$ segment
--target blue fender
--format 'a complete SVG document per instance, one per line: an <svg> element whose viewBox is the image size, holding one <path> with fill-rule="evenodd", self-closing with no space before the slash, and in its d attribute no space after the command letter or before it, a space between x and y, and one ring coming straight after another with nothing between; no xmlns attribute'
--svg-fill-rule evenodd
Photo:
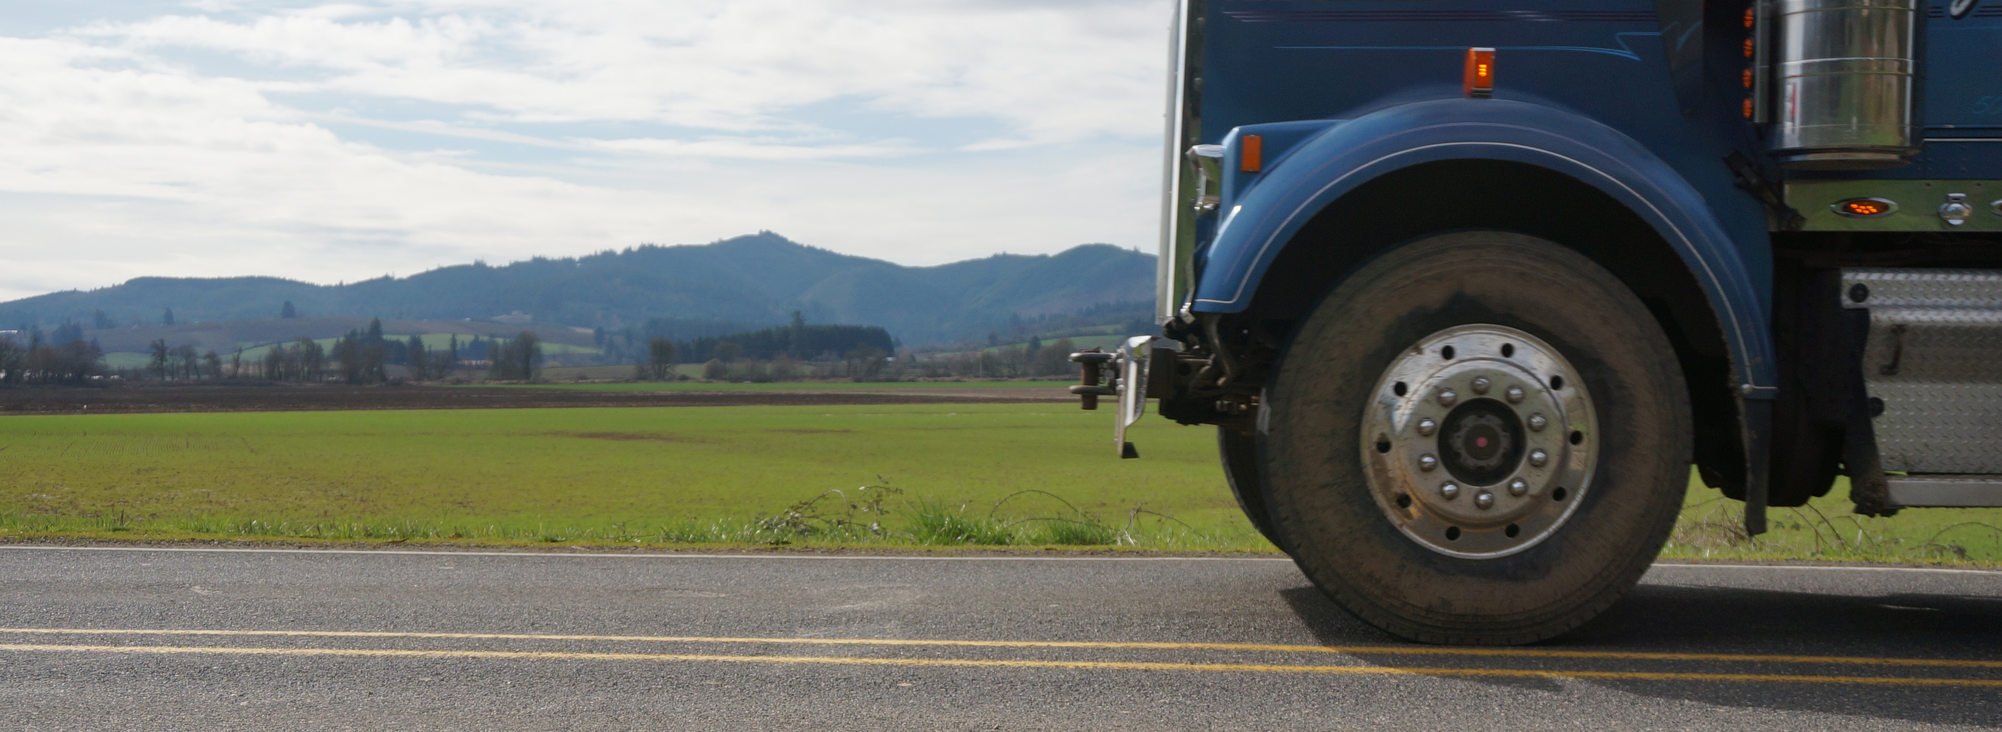
<svg viewBox="0 0 2002 732"><path fill-rule="evenodd" d="M1395 106L1351 120L1277 125L1266 142L1267 169L1254 177L1227 173L1224 217L1204 255L1190 307L1196 313L1238 313L1249 307L1268 269L1293 238L1321 209L1380 176L1422 163L1474 159L1518 162L1548 169L1596 188L1633 211L1671 245L1701 285L1730 350L1737 384L1747 398L1770 399L1778 393L1766 287L1757 284L1771 278L1770 240L1758 201L1735 191L1721 159L1691 151L1684 167L1707 176L1705 187L1735 192L1712 203L1681 172L1632 137L1588 118L1548 106L1521 101L1449 99ZM1274 138L1287 148L1274 155Z"/></svg>

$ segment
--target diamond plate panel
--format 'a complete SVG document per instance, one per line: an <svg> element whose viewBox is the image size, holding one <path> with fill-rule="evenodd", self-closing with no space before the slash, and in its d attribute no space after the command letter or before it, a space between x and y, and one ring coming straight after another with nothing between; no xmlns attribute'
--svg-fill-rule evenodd
<svg viewBox="0 0 2002 732"><path fill-rule="evenodd" d="M2002 272L1976 271L1845 270L1844 283L1869 287L1869 295L1860 306L1869 308L1872 322L1863 371L1870 396L1883 400L1884 412L1874 423L1885 469L1921 473L2002 474Z"/></svg>
<svg viewBox="0 0 2002 732"><path fill-rule="evenodd" d="M2002 311L2002 271L1967 270L1850 269L1843 272L1846 307L1875 309L1891 307L1948 308ZM1868 297L1860 304L1848 295L1858 284L1867 288Z"/></svg>

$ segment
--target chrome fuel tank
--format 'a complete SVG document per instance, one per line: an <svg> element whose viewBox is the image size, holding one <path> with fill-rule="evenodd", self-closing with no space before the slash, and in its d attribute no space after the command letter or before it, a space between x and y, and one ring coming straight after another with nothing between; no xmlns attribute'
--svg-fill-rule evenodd
<svg viewBox="0 0 2002 732"><path fill-rule="evenodd" d="M1917 54L1915 28L1919 0L1778 0L1774 5L1777 32L1775 70L1779 82L1774 153L1789 167L1812 169L1866 169L1900 166L1916 153L1912 98Z"/></svg>

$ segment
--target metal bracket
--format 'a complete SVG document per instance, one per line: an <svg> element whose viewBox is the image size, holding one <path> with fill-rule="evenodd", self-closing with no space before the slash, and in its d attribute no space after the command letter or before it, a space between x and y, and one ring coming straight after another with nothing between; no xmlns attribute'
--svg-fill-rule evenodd
<svg viewBox="0 0 2002 732"><path fill-rule="evenodd" d="M1080 383L1069 388L1071 393L1080 397L1086 410L1094 410L1100 397L1117 396L1118 408L1115 420L1115 443L1123 459L1138 458L1138 451L1127 439L1127 431L1144 416L1148 392L1148 380L1151 363L1159 351L1161 357L1171 357L1180 351L1180 343L1156 336L1139 336L1128 339L1115 353L1105 353L1096 349L1073 354L1071 359L1080 365Z"/></svg>
<svg viewBox="0 0 2002 732"><path fill-rule="evenodd" d="M1096 348L1072 354L1070 359L1080 367L1080 383L1069 387L1069 392L1080 398L1083 411L1096 411L1100 397L1117 395L1116 388L1103 383L1105 366L1113 362L1116 356Z"/></svg>
<svg viewBox="0 0 2002 732"><path fill-rule="evenodd" d="M1220 204L1220 195L1212 191L1212 185L1221 179L1221 164L1228 151L1224 145L1210 144L1200 144L1192 147L1186 152L1186 157L1196 176L1196 198L1193 209L1199 214L1205 214L1216 210ZM1218 173L1212 174L1211 168L1216 168Z"/></svg>

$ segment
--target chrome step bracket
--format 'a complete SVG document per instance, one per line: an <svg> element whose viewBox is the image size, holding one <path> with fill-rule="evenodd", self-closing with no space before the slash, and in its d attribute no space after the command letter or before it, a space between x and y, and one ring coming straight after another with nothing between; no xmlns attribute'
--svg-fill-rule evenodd
<svg viewBox="0 0 2002 732"><path fill-rule="evenodd" d="M1907 508L1940 507L2002 507L2002 476L1988 475L1913 475L1886 477L1890 501L1893 506Z"/></svg>
<svg viewBox="0 0 2002 732"><path fill-rule="evenodd" d="M1127 339L1113 354L1090 351L1073 354L1071 359L1081 365L1082 384L1070 387L1070 392L1083 398L1086 409L1094 409L1099 396L1117 396L1118 408L1115 417L1115 445L1123 459L1139 458L1137 449L1127 438L1128 430L1144 416L1148 394L1147 379L1151 361L1157 357L1171 358L1180 351L1180 343L1156 336L1138 336Z"/></svg>
<svg viewBox="0 0 2002 732"><path fill-rule="evenodd" d="M1118 350L1118 362L1120 366L1118 416L1115 425L1115 441L1122 459L1138 459L1138 451L1127 438L1128 431L1144 416L1149 393L1147 380L1152 359L1159 357L1172 358L1180 349L1180 343L1169 339L1153 336L1136 336L1128 339Z"/></svg>
<svg viewBox="0 0 2002 732"><path fill-rule="evenodd" d="M1891 472L1954 475L2002 475L2002 270L1848 269L1843 272L1843 307L1869 311L1870 329L1862 367L1872 411L1878 413L1873 422L1884 469Z"/></svg>

